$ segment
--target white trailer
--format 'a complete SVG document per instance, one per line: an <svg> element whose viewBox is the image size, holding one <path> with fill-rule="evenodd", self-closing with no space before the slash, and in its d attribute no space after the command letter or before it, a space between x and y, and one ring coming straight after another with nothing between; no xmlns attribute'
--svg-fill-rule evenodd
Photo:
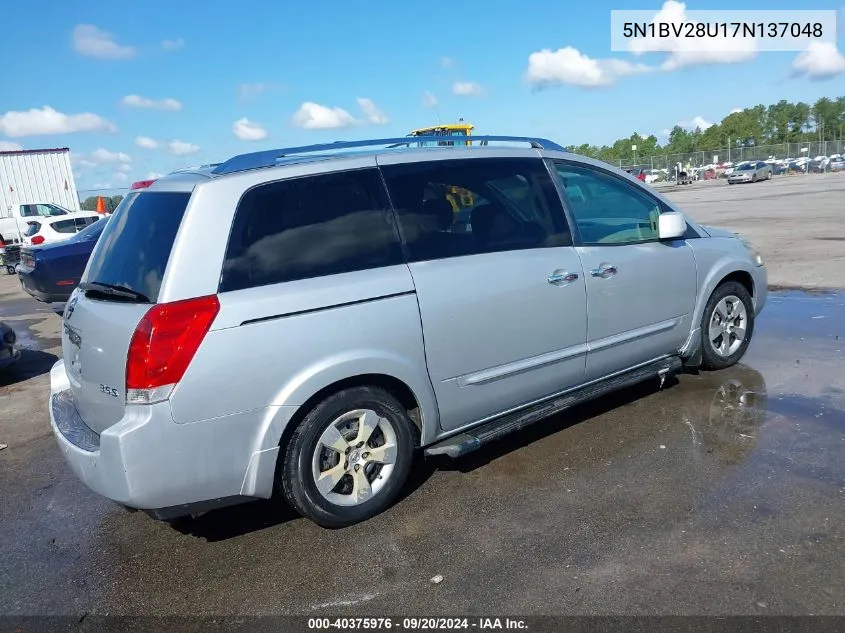
<svg viewBox="0 0 845 633"><path fill-rule="evenodd" d="M0 151L0 217L10 217L13 205L24 203L52 203L72 211L81 210L76 186L71 166L69 148Z"/></svg>
<svg viewBox="0 0 845 633"><path fill-rule="evenodd" d="M41 205L55 205L69 211L77 211L81 209L70 161L70 148L56 148L10 151L0 151L0 233L7 243L19 244L27 224L21 222L22 218L32 215L34 209L41 209ZM56 213L55 209L48 214L52 215Z"/></svg>

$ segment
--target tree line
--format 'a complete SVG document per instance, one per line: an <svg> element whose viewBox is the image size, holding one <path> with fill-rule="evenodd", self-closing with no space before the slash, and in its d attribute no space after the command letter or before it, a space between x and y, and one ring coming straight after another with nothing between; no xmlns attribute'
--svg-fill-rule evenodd
<svg viewBox="0 0 845 633"><path fill-rule="evenodd" d="M102 196L107 213L112 213L123 199L123 195L116 195L114 196ZM91 211L97 211L97 206L98 196L89 196L82 202L81 207L82 210Z"/></svg>
<svg viewBox="0 0 845 633"><path fill-rule="evenodd" d="M656 136L641 137L636 132L629 137L620 139L611 145L598 146L587 144L567 147L569 151L611 162L634 160L638 157L695 152L715 152L730 147L734 148L809 141L841 140L845 131L845 96L832 99L823 96L812 105L803 102L793 103L783 100L768 106L762 104L729 114L719 122L703 130L699 126L691 131L676 124L672 129L665 144L661 146Z"/></svg>

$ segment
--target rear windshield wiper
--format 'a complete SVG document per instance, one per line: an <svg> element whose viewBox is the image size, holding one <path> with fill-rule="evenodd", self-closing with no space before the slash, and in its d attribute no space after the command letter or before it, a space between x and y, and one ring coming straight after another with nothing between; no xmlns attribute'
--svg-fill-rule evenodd
<svg viewBox="0 0 845 633"><path fill-rule="evenodd" d="M83 291L92 291L116 297L120 297L134 302L143 303L151 303L150 299L145 295L134 290L123 286L102 283L94 281L95 282L83 282L78 285L79 289Z"/></svg>

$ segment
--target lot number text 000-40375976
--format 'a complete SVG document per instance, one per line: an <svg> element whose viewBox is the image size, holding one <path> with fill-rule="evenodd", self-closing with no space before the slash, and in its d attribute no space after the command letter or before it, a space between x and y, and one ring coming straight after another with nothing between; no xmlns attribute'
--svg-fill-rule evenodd
<svg viewBox="0 0 845 633"><path fill-rule="evenodd" d="M832 10L676 10L664 7L662 11L624 10L611 10L611 50L639 54L647 52L710 51L716 46L720 50L752 53L759 51L805 51L815 43L836 43L836 12Z"/></svg>

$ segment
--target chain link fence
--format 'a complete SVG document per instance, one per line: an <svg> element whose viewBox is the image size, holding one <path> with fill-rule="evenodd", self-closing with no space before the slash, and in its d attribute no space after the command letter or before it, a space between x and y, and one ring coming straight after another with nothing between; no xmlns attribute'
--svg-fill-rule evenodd
<svg viewBox="0 0 845 633"><path fill-rule="evenodd" d="M792 161L799 161L799 168L785 167L784 172L808 173L816 162L817 158L837 155L845 155L845 139L834 141L819 141L738 147L683 153L671 153L640 157L633 160L617 159L605 161L615 166L627 170L642 170L655 173L656 178L673 178L675 167L680 163L683 170L724 167L726 163L736 164L743 161L756 160L774 160L785 163ZM809 163L811 168L801 167L804 163Z"/></svg>

